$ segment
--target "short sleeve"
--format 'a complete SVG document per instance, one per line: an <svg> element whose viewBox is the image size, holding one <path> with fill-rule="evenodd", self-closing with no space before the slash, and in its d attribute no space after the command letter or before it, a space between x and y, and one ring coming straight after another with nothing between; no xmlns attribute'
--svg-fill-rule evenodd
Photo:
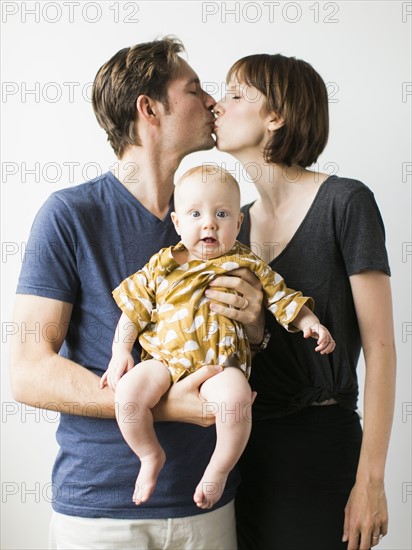
<svg viewBox="0 0 412 550"><path fill-rule="evenodd" d="M312 312L314 309L314 300L310 297L303 296L302 292L288 288L282 276L278 273L272 270L269 265L264 262L254 254L251 253L243 257L249 259L248 265L259 279L262 285L267 303L267 308L275 317L278 323L290 332L296 332L299 330L292 324L305 304Z"/></svg>
<svg viewBox="0 0 412 550"><path fill-rule="evenodd" d="M378 270L390 275L390 270L385 242L385 231L382 218L372 192L366 187L354 193L349 199L342 222L340 238L342 255L348 277L366 270Z"/></svg>
<svg viewBox="0 0 412 550"><path fill-rule="evenodd" d="M66 204L55 195L51 195L38 212L33 223L27 244L17 287L17 294L26 294L42 296L67 302L74 303L79 289L79 279L76 258L76 236L75 225Z"/></svg>
<svg viewBox="0 0 412 550"><path fill-rule="evenodd" d="M304 296L300 291L296 291L287 287L283 279L278 273L272 272L271 277L262 279L261 280L268 304L268 308L275 317L278 323L290 332L296 332L299 330L292 324L305 304L312 312L314 308L314 302L312 298Z"/></svg>

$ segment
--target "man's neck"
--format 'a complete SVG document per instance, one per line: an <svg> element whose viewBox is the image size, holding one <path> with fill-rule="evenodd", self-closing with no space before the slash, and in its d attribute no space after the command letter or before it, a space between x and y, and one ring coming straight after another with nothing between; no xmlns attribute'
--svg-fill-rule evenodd
<svg viewBox="0 0 412 550"><path fill-rule="evenodd" d="M180 160L169 159L162 156L155 151L150 151L141 147L130 147L126 151L121 159L117 161L113 173L134 197L148 210L154 215L163 220L169 211L170 200L174 187L174 176L179 164Z"/></svg>

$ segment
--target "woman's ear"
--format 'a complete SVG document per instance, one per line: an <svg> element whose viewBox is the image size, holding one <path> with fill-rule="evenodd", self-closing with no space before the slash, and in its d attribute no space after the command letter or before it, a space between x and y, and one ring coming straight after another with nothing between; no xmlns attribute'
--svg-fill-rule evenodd
<svg viewBox="0 0 412 550"><path fill-rule="evenodd" d="M181 235L180 231L179 230L179 222L177 214L175 212L171 212L171 218L175 228L177 234L180 235Z"/></svg>
<svg viewBox="0 0 412 550"><path fill-rule="evenodd" d="M139 118L144 120L148 123L156 126L159 122L158 115L159 103L155 101L147 95L139 95L136 101L136 107L138 114Z"/></svg>
<svg viewBox="0 0 412 550"><path fill-rule="evenodd" d="M268 131L272 132L277 130L283 126L284 125L284 121L283 117L273 112L269 114Z"/></svg>

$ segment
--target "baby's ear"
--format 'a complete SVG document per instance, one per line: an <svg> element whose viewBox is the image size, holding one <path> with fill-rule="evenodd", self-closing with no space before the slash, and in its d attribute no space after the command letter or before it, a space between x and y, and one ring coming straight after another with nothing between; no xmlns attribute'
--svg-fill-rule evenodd
<svg viewBox="0 0 412 550"><path fill-rule="evenodd" d="M172 213L171 211L171 218L174 225L176 231L178 235L180 235L179 226L179 222L177 214L173 211Z"/></svg>

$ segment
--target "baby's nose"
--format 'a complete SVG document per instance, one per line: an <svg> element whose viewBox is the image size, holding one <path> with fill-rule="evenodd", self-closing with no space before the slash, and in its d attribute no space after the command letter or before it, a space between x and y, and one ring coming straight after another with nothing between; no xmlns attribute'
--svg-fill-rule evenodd
<svg viewBox="0 0 412 550"><path fill-rule="evenodd" d="M217 222L215 217L213 216L206 216L204 220L204 228L207 229L213 229L217 227Z"/></svg>

